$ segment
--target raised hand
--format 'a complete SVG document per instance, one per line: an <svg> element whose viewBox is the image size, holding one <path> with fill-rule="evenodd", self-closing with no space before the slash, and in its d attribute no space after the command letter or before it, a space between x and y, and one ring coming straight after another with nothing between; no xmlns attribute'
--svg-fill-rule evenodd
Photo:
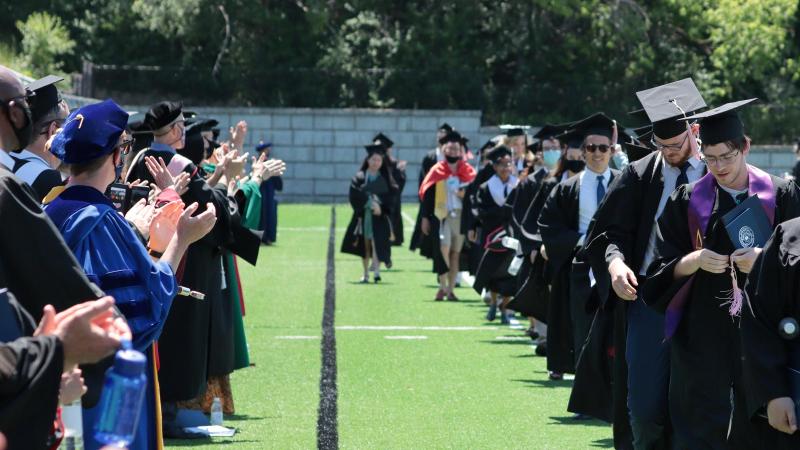
<svg viewBox="0 0 800 450"><path fill-rule="evenodd" d="M246 121L242 120L237 123L235 127L230 127L229 131L231 136L231 141L235 149L242 149L247 131L248 127Z"/></svg>
<svg viewBox="0 0 800 450"><path fill-rule="evenodd" d="M154 217L150 226L148 247L154 251L163 253L176 232L181 215L184 211L184 203L179 201L174 201L167 204L158 209Z"/></svg>
<svg viewBox="0 0 800 450"><path fill-rule="evenodd" d="M151 156L145 156L145 164L148 170L154 179L154 182L159 189L163 190L174 186L174 178L168 169L163 159L160 156L157 160Z"/></svg>
<svg viewBox="0 0 800 450"><path fill-rule="evenodd" d="M213 203L207 203L205 211L195 216L191 215L197 211L199 205L196 203L191 203L183 212L180 216L177 227L176 236L179 240L188 244L195 242L207 234L213 227L216 222L216 211Z"/></svg>

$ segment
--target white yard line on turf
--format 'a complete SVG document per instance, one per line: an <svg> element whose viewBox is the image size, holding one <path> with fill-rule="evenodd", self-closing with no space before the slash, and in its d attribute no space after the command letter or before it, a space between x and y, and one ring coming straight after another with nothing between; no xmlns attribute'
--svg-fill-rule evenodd
<svg viewBox="0 0 800 450"><path fill-rule="evenodd" d="M286 340L314 340L319 339L319 336L300 336L302 335L292 336L289 335L285 336L275 336L275 339Z"/></svg>
<svg viewBox="0 0 800 450"><path fill-rule="evenodd" d="M384 336L385 339L392 340L425 340L429 338L427 336L419 335L416 336Z"/></svg>
<svg viewBox="0 0 800 450"><path fill-rule="evenodd" d="M401 215L404 220L405 220L406 224L412 227L416 226L415 225L415 221L406 213L407 212L401 211Z"/></svg>
<svg viewBox="0 0 800 450"><path fill-rule="evenodd" d="M416 331L496 331L501 329L501 327L491 326L485 326L481 327L473 326L390 326L392 325L384 326L373 325L351 326L344 325L342 326L336 326L336 330L347 331L407 331L411 330Z"/></svg>

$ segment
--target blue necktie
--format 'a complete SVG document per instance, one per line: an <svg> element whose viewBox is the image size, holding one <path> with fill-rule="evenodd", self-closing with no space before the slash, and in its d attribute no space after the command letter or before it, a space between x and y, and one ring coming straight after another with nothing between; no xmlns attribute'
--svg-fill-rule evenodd
<svg viewBox="0 0 800 450"><path fill-rule="evenodd" d="M603 186L604 176L602 175L598 175L597 178L597 188L596 192L597 196L597 204L598 206L601 202L605 194L605 187Z"/></svg>
<svg viewBox="0 0 800 450"><path fill-rule="evenodd" d="M691 164L687 161L680 167L680 174L678 175L674 189L676 189L680 186L688 183L688 178L687 171Z"/></svg>

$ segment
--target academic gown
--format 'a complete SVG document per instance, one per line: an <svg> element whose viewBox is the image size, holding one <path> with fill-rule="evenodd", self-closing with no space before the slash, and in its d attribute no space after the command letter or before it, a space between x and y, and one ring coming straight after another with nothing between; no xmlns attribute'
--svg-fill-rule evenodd
<svg viewBox="0 0 800 450"><path fill-rule="evenodd" d="M261 223L259 228L263 230L262 242L268 242L272 243L276 242L277 235L278 201L275 196L276 191L282 191L283 187L283 181L281 177L272 177L261 183L260 190L263 204L262 205Z"/></svg>
<svg viewBox="0 0 800 450"><path fill-rule="evenodd" d="M230 311L229 298L222 293L222 248L229 249L253 265L257 259L260 240L241 224L238 203L227 196L227 188L221 185L212 186L207 183L198 168L189 160L162 145L154 144L154 148L146 149L136 157L126 177L129 182L135 179L153 181L144 163L144 156L161 157L170 168L191 174L188 189L180 198L188 205L196 201L200 207L198 212L203 211L207 202L215 206L217 220L211 232L198 241L189 246L183 262L183 272L178 274L181 285L205 294L205 300L183 297L174 302L171 313L168 317L159 340L160 369L159 374L161 398L163 402L174 402L194 399L205 390L207 379L210 373L230 373L233 369L233 359L228 356L233 347L232 339L218 339L211 342L212 327L216 329L213 333L233 336L232 323L223 321L213 312Z"/></svg>
<svg viewBox="0 0 800 450"><path fill-rule="evenodd" d="M589 283L588 266L582 259L576 259L581 234L579 228L580 174L576 175L556 185L550 193L539 216L538 225L553 275L551 283L551 293L548 308L548 370L563 373L574 373L577 360L584 342L589 333L593 316L596 308L595 297ZM609 185L619 172L612 169Z"/></svg>
<svg viewBox="0 0 800 450"><path fill-rule="evenodd" d="M434 248L431 238L432 233L426 236L422 233L421 226L421 220L423 216L422 205L420 204L414 228L410 242L409 250L413 251L419 248L421 256L431 259L435 254L434 250L438 250L438 242ZM428 152L423 158L418 177L418 190L430 169L438 162L437 153L435 149ZM436 221L438 226L438 219Z"/></svg>
<svg viewBox="0 0 800 450"><path fill-rule="evenodd" d="M788 367L797 368L800 354L800 340L786 340L778 333L780 321L788 317L800 321L800 294L797 281L800 277L800 219L796 218L779 224L748 277L746 288L750 304L743 307L741 322L741 335L743 359L743 368L749 416L755 426L757 439L764 443L764 448L777 449L800 449L800 432L788 435L771 427L766 418L766 405L773 399L792 396L787 374Z"/></svg>
<svg viewBox="0 0 800 450"><path fill-rule="evenodd" d="M3 225L3 231L0 235L0 286L6 286L37 323L41 319L43 307L47 304L52 304L58 313L76 304L101 297L104 293L88 279L58 231L41 208L30 187L23 184L4 167L0 165L0 221ZM105 371L112 359L108 358L98 364L81 366L88 391L82 398L83 405L93 406L99 399Z"/></svg>
<svg viewBox="0 0 800 450"><path fill-rule="evenodd" d="M490 246L487 239L496 233L507 229L511 220L512 210L511 206L504 203L499 206L490 193L488 181L481 184L476 194L477 202L478 216L485 235L484 239L478 241L483 249L483 254L476 273L473 286L474 290L480 294L484 288L490 292L495 292L504 297L512 296L516 291L516 278L508 273L509 264L515 255L515 251L499 246Z"/></svg>
<svg viewBox="0 0 800 450"><path fill-rule="evenodd" d="M674 443L679 448L727 448L728 424L732 422L731 443L738 447L753 437L749 424L742 379L739 320L730 316L726 302L730 300L731 279L730 270L718 275L701 270L696 271L681 321L671 341L671 371L669 404L674 432ZM649 268L647 281L644 286L643 297L647 305L664 313L670 301L688 278L674 280L674 268L681 258L694 250L694 243L690 237L687 209L696 182L677 188L670 197L659 220L655 260ZM730 194L713 184L716 196L705 234L703 246L719 254L730 255L734 249L720 217L735 207L736 203ZM773 183L776 203L774 225L800 215L800 192L795 184L770 175ZM737 270L739 287L743 286L746 276ZM731 417L731 385L734 393L734 409Z"/></svg>
<svg viewBox="0 0 800 450"><path fill-rule="evenodd" d="M425 192L420 208L421 217L427 217L430 224L430 231L427 236L423 235L422 240L422 245L420 248L420 253L432 260L432 271L438 275L446 274L449 270L447 262L442 254L439 235L440 221L434 213L435 207L435 186Z"/></svg>
<svg viewBox="0 0 800 450"><path fill-rule="evenodd" d="M0 320L3 327L0 340L0 431L5 435L9 449L29 449L34 450L50 448L54 443L49 440L56 414L64 359L62 342L54 336L30 337L34 331L36 324L26 310L17 302L12 294L2 289L0 302L5 302Z"/></svg>
<svg viewBox="0 0 800 450"><path fill-rule="evenodd" d="M153 344L158 338L171 307L173 298L177 293L177 283L171 267L165 262L154 262L140 239L124 218L115 210L113 204L100 192L89 186L70 186L44 209L60 232L91 280L95 281L107 294L115 297L115 305L124 315L132 331L133 347L147 356L147 393L131 449L158 449L162 442L159 437L160 425L157 421L160 406L156 398L156 377ZM98 406L91 408L84 408L83 417L86 429L91 430L101 414ZM84 444L87 449L101 448L102 444L93 438L93 433L89 432L84 437Z"/></svg>
<svg viewBox="0 0 800 450"><path fill-rule="evenodd" d="M478 188L496 173L491 164L487 164L479 170L474 180L466 187L462 206L461 227L460 225L461 232L465 237L464 247L462 251L461 256L466 258L465 264L459 266L466 268L471 275L475 276L483 254L483 248L482 243L485 238L478 213L477 200ZM475 231L477 239L475 243L471 242L466 238L470 231Z"/></svg>
<svg viewBox="0 0 800 450"><path fill-rule="evenodd" d="M65 184L60 172L49 167L46 162L36 155L26 150L21 152L9 155L15 164L9 169L23 181L30 185L36 194L36 198L41 201L54 187L61 186Z"/></svg>
<svg viewBox="0 0 800 450"><path fill-rule="evenodd" d="M524 258L516 279L516 292L508 307L523 314L528 317L532 317L541 322L546 323L547 317L547 305L549 297L549 287L544 275L545 265L545 260L538 252L541 245L541 236L538 232L537 220L548 194L554 183L546 183L548 171L543 168L529 175L523 180L518 185L510 195L506 202L512 206L512 220L511 224L514 236L520 241ZM535 250L537 254L532 264L530 256ZM544 185L548 185L547 192L543 192Z"/></svg>
<svg viewBox="0 0 800 450"><path fill-rule="evenodd" d="M400 170L397 165L398 161L392 157L389 161L392 176L398 187L397 193L394 197L394 201L392 206L390 219L392 227L392 233L394 237L391 243L392 246L402 246L404 242L404 232L402 212L402 194L407 178L405 170Z"/></svg>
<svg viewBox="0 0 800 450"><path fill-rule="evenodd" d="M349 193L349 198L353 213L344 236L340 249L342 253L357 255L363 258L367 256L364 234L365 220L365 214L370 214L372 219L372 229L374 249L380 262L391 262L391 215L397 188L388 186L387 181L380 176L371 183L367 185L366 173L360 171L352 178ZM376 195L380 201L381 215L373 215L371 210L365 208L370 195Z"/></svg>

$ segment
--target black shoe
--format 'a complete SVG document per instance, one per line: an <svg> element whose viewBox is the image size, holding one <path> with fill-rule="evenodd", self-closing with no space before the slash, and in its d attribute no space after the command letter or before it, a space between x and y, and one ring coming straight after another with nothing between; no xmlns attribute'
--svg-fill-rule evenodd
<svg viewBox="0 0 800 450"><path fill-rule="evenodd" d="M363 276L359 281L360 284L368 284L369 281L367 276Z"/></svg>
<svg viewBox="0 0 800 450"><path fill-rule="evenodd" d="M535 351L536 356L545 357L547 356L547 348L546 344L540 344L536 346Z"/></svg>
<svg viewBox="0 0 800 450"><path fill-rule="evenodd" d="M380 276L375 276L374 278L374 282L375 284L379 283L382 280Z"/></svg>
<svg viewBox="0 0 800 450"><path fill-rule="evenodd" d="M581 414L579 413L572 416L572 420L581 421L585 421L594 419L590 416L585 414Z"/></svg>
<svg viewBox="0 0 800 450"><path fill-rule="evenodd" d="M209 435L202 433L188 431L174 424L163 424L162 428L163 434L164 439L189 439L193 440L198 439L209 439Z"/></svg>
<svg viewBox="0 0 800 450"><path fill-rule="evenodd" d="M525 334L531 338L533 340L535 340L539 338L540 336L538 332L537 332L532 328L528 328L525 332Z"/></svg>

